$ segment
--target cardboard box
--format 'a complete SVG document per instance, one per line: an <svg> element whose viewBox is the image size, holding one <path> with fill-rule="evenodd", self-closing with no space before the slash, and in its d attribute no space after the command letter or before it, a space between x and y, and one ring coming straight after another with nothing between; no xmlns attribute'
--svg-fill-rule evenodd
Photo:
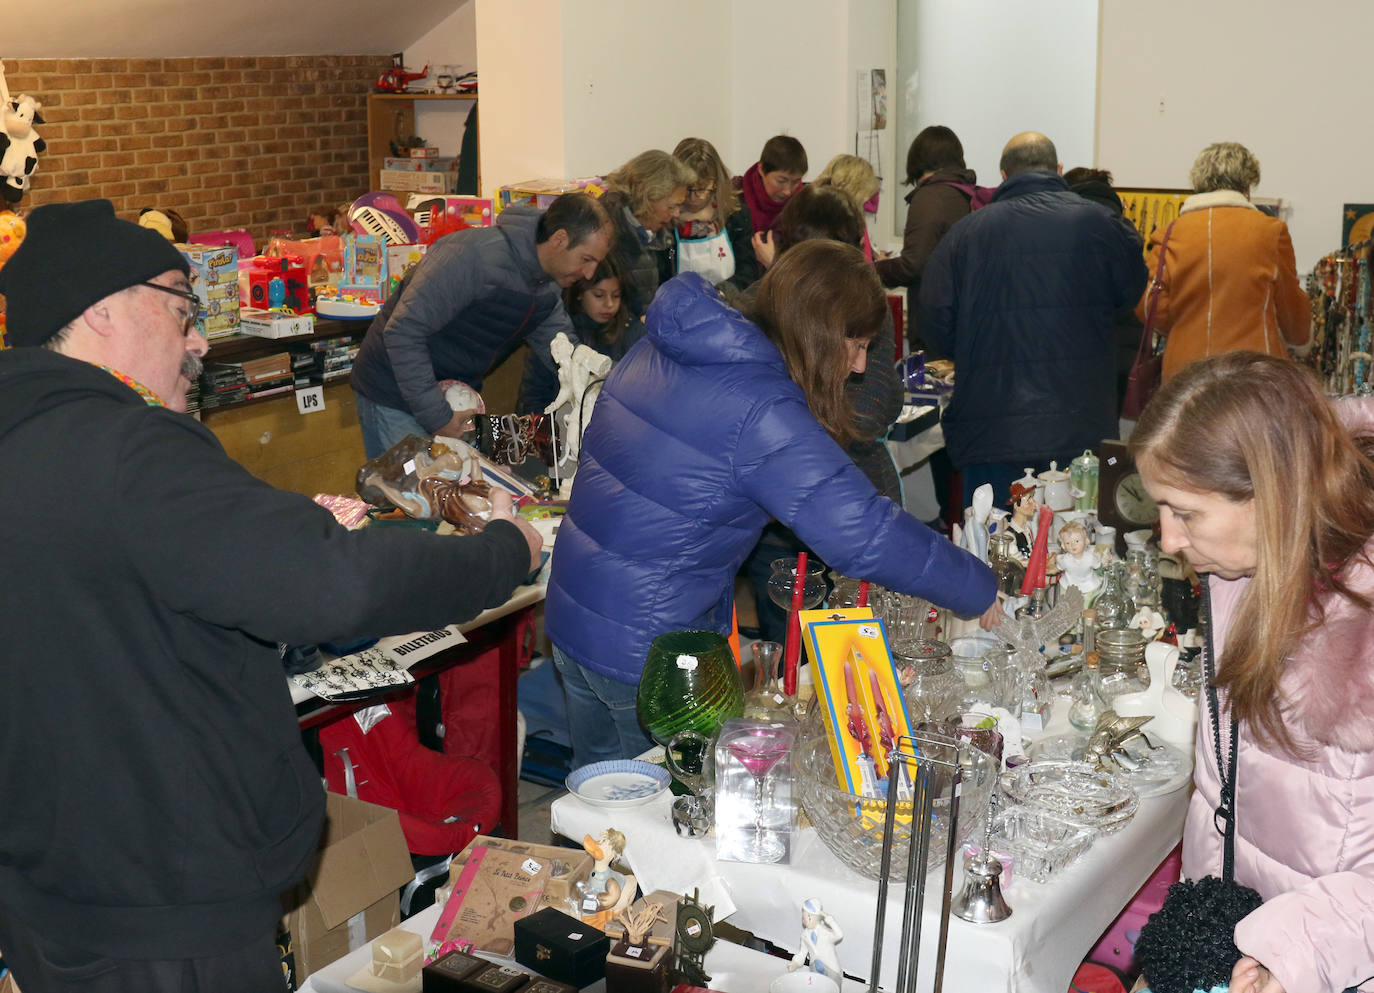
<svg viewBox="0 0 1374 993"><path fill-rule="evenodd" d="M238 251L233 245L213 246L194 244L178 244L177 248L187 260L190 267L191 288L200 300L196 323L198 330L208 338L219 337L237 332L239 324L237 288L238 274ZM228 287L235 287L231 293Z"/></svg>
<svg viewBox="0 0 1374 993"><path fill-rule="evenodd" d="M328 792L326 825L321 841L319 861L289 899L286 926L292 936L298 983L315 971L386 932L399 922L398 889L415 877L397 811Z"/></svg>
<svg viewBox="0 0 1374 993"><path fill-rule="evenodd" d="M383 168L390 170L421 172L437 172L458 171L458 158L453 156L438 156L429 158L407 158L385 157Z"/></svg>
<svg viewBox="0 0 1374 993"><path fill-rule="evenodd" d="M400 170L382 169L379 175L380 188L388 191L417 192L447 194L457 192L457 171L431 172L420 172Z"/></svg>
<svg viewBox="0 0 1374 993"><path fill-rule="evenodd" d="M241 333L267 338L281 338L312 334L314 329L314 318L313 314L290 315L254 308L244 308L239 311Z"/></svg>

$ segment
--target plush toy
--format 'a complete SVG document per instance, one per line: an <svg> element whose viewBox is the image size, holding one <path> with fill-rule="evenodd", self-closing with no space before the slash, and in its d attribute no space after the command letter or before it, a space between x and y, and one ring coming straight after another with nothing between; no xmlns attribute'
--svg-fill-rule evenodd
<svg viewBox="0 0 1374 993"><path fill-rule="evenodd" d="M137 222L139 226L155 230L174 243L185 243L189 235L187 223L178 212L170 208L160 209L145 207L141 211Z"/></svg>
<svg viewBox="0 0 1374 993"><path fill-rule="evenodd" d="M0 210L0 269L18 248L26 233L26 224L16 213L6 210ZM0 296L0 349L8 346L6 328L4 296Z"/></svg>
<svg viewBox="0 0 1374 993"><path fill-rule="evenodd" d="M44 122L39 112L43 106L26 93L12 99L5 81L3 63L0 63L0 175L3 179L0 189L0 198L10 204L18 203L29 187L30 177L36 166L38 154L45 150L46 144L37 134L33 126Z"/></svg>

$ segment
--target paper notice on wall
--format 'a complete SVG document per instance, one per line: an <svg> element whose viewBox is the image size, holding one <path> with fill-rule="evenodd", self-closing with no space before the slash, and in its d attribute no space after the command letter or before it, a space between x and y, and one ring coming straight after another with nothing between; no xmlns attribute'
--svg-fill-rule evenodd
<svg viewBox="0 0 1374 993"><path fill-rule="evenodd" d="M887 94L885 69L878 68L858 71L856 75L855 88L856 128L860 132L885 130L887 125Z"/></svg>
<svg viewBox="0 0 1374 993"><path fill-rule="evenodd" d="M884 150L885 132L881 130L859 130L856 135L855 148L855 154L867 161L881 181L883 175L883 168L882 163Z"/></svg>

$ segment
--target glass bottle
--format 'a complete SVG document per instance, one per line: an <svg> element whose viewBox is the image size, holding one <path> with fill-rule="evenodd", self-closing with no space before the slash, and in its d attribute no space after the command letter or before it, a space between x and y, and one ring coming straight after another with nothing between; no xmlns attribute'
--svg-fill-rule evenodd
<svg viewBox="0 0 1374 993"><path fill-rule="evenodd" d="M1113 562L1107 567L1105 587L1094 603L1097 614L1097 631L1126 629L1134 612L1132 603L1124 588L1124 565L1119 562Z"/></svg>
<svg viewBox="0 0 1374 993"><path fill-rule="evenodd" d="M1068 719L1073 728L1090 734L1096 727L1098 719L1102 713L1109 709L1109 705L1102 697L1098 665L1099 658L1095 651L1085 655L1084 668L1075 679L1073 697L1068 714Z"/></svg>
<svg viewBox="0 0 1374 993"><path fill-rule="evenodd" d="M1085 655L1096 650L1096 635L1098 624L1098 611L1092 608L1083 610L1081 623L1082 631L1082 650Z"/></svg>

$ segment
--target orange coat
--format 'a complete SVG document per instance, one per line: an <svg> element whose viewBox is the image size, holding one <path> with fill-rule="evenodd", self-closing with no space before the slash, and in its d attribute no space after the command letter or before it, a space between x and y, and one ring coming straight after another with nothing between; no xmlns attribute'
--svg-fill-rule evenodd
<svg viewBox="0 0 1374 993"><path fill-rule="evenodd" d="M1189 363L1208 356L1246 348L1282 357L1288 353L1285 345L1304 346L1310 342L1310 301L1298 282L1293 248L1286 224L1261 212L1239 193L1220 191L1188 197L1169 237L1156 308L1155 329L1168 333L1161 374L1165 382ZM1152 282L1157 268L1159 245L1165 233L1162 228L1152 233L1148 265ZM1150 292L1148 285L1135 313L1143 321Z"/></svg>

